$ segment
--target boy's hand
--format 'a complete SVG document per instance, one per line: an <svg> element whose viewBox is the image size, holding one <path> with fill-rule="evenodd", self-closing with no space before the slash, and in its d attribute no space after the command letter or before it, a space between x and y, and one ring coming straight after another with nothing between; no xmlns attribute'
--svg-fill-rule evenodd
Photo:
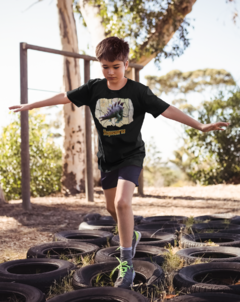
<svg viewBox="0 0 240 302"><path fill-rule="evenodd" d="M30 110L32 109L30 105L31 104L24 104L22 105L17 105L9 107L10 110L14 110L13 112L25 111Z"/></svg>
<svg viewBox="0 0 240 302"><path fill-rule="evenodd" d="M203 124L201 128L202 132L207 132L215 130L226 130L221 128L223 126L227 127L227 125L228 127L230 123L224 122L216 122L218 123L204 124Z"/></svg>

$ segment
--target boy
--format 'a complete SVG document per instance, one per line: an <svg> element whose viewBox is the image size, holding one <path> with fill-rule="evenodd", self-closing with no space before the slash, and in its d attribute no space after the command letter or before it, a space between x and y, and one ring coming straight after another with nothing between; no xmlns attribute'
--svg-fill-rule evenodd
<svg viewBox="0 0 240 302"><path fill-rule="evenodd" d="M120 240L120 260L118 277L115 283L115 287L129 288L132 284L135 276L132 260L136 252L136 247L140 240L142 234L133 230L134 222L131 204L134 189L138 184L138 178L142 168L145 155L145 150L140 131L146 112L151 113L155 118L160 115L187 125L204 132L215 130L223 130L221 126L228 126L229 123L220 122L206 125L202 124L155 96L147 86L124 77L125 71L128 67L128 61L129 47L128 43L116 37L110 37L101 41L96 48L96 56L101 65L104 79L92 79L85 84L71 91L59 94L49 99L31 104L13 106L9 108L15 112L53 105L72 103L79 107L83 105L89 106L97 129L99 138L98 165L101 172L102 185L106 201L107 210L117 222Z"/></svg>

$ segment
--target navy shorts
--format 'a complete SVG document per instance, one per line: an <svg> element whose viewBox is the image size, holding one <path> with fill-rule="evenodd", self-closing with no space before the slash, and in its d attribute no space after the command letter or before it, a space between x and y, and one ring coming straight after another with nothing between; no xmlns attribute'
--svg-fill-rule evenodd
<svg viewBox="0 0 240 302"><path fill-rule="evenodd" d="M122 179L130 181L134 183L137 187L139 186L138 181L139 176L142 169L142 167L137 166L133 165L129 165L109 172L102 172L101 170L101 182L103 190L113 188L117 186L118 179Z"/></svg>

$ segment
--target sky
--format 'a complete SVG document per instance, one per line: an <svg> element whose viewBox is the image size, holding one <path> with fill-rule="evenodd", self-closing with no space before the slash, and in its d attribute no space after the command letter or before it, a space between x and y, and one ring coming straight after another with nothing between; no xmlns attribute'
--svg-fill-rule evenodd
<svg viewBox="0 0 240 302"><path fill-rule="evenodd" d="M160 71L155 65L153 60L140 71L140 82L146 85L145 75L161 76L175 69L186 71L208 68L225 69L231 73L239 86L240 82L239 56L240 52L240 19L235 26L232 20L234 4L226 4L226 0L197 0L192 11L188 16L194 29L190 28L190 46L185 50L184 54L174 60L166 59L162 61ZM56 0L43 0L36 4L37 0L14 0L0 2L0 34L2 43L0 48L1 60L0 82L1 86L0 119L0 128L10 123L12 118L7 107L20 103L20 79L19 56L19 42L57 49L61 49ZM30 103L48 98L61 91L62 81L62 56L28 50L28 99ZM146 114L142 130L143 140L147 143L152 135L162 155L163 160L174 159L173 151L180 147L182 142L178 137L184 132L181 124L161 116L155 119L150 114ZM91 37L87 29L82 26L75 14L79 45L79 52L84 51L90 55L95 56L94 50L91 45ZM191 94L190 103L194 104L203 100L203 95ZM61 107L49 109L41 108L42 113L52 112L53 116ZM161 98L171 104L174 96L162 94ZM91 78L94 78L94 67L96 63L91 64ZM240 1L236 0L236 7L240 14ZM80 59L80 69L83 76L83 61ZM59 144L63 144L60 138ZM207 99L211 97L204 95Z"/></svg>

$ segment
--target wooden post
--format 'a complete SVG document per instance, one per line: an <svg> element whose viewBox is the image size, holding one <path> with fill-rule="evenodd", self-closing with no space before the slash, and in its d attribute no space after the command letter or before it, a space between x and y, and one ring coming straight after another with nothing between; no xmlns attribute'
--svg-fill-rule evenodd
<svg viewBox="0 0 240 302"><path fill-rule="evenodd" d="M144 196L143 187L143 168L141 172L142 173L140 173L138 181L139 185L138 189L138 193L140 196ZM135 68L134 69L134 78L136 79L133 79L137 82L139 82L139 69Z"/></svg>
<svg viewBox="0 0 240 302"><path fill-rule="evenodd" d="M22 177L21 181L22 193L22 206L24 210L31 210L30 193L30 173L29 150L29 130L28 115L28 111L22 111L21 114L21 167ZM20 43L20 86L21 104L28 104L28 89L27 66L27 50L26 43Z"/></svg>
<svg viewBox="0 0 240 302"><path fill-rule="evenodd" d="M86 166L85 173L85 188L87 202L88 201L94 202L94 191L93 176L92 155L92 141L91 120L91 114L89 106L85 106L85 168ZM84 83L88 83L87 82L90 78L90 61L88 60L84 60Z"/></svg>

